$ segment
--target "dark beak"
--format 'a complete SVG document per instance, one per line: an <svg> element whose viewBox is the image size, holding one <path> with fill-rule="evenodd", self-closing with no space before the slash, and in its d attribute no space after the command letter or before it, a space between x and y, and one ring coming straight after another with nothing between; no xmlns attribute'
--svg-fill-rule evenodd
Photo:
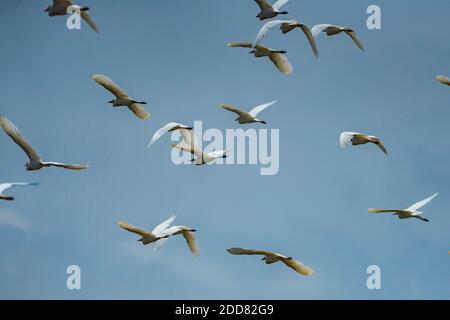
<svg viewBox="0 0 450 320"><path fill-rule="evenodd" d="M112 101L108 101L107 103L114 103L114 100L110 100Z"/></svg>

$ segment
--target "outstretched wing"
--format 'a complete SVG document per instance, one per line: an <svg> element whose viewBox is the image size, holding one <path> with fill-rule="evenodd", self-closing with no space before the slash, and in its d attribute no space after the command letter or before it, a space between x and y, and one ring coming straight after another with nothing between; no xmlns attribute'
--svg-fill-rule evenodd
<svg viewBox="0 0 450 320"><path fill-rule="evenodd" d="M247 249L235 247L236 248L230 248L226 250L231 254L236 255L265 255L265 256L269 255L274 255L274 253L272 252L260 250Z"/></svg>
<svg viewBox="0 0 450 320"><path fill-rule="evenodd" d="M342 132L340 136L340 144L341 148L344 148L351 143L353 138L355 134L359 134L360 133L352 132Z"/></svg>
<svg viewBox="0 0 450 320"><path fill-rule="evenodd" d="M272 105L274 104L279 100L274 100L274 101L263 104L260 105L253 108L249 113L252 117L255 117L261 112Z"/></svg>
<svg viewBox="0 0 450 320"><path fill-rule="evenodd" d="M272 6L265 0L255 0L256 4L257 3L261 10L272 10Z"/></svg>
<svg viewBox="0 0 450 320"><path fill-rule="evenodd" d="M81 12L81 16L84 21L97 33L101 33L100 32L98 28L93 20L90 16L88 12L88 10L82 10Z"/></svg>
<svg viewBox="0 0 450 320"><path fill-rule="evenodd" d="M310 31L309 27L302 23L298 23L297 27L298 26L300 28L307 38L308 41L312 49L315 56L316 57L320 56L319 55L316 42L311 30Z"/></svg>
<svg viewBox="0 0 450 320"><path fill-rule="evenodd" d="M253 47L252 43L246 42L230 42L226 44L228 45L226 46L231 47L247 48L251 48Z"/></svg>
<svg viewBox="0 0 450 320"><path fill-rule="evenodd" d="M237 108L232 105L226 104L222 104L221 107L222 108L226 110L230 111L237 114L237 115L241 116L245 115L245 112Z"/></svg>
<svg viewBox="0 0 450 320"><path fill-rule="evenodd" d="M346 30L345 32L353 41L361 51L364 51L364 49L363 45L359 39L357 38L356 33L352 30Z"/></svg>
<svg viewBox="0 0 450 320"><path fill-rule="evenodd" d="M261 41L269 30L274 27L280 25L284 23L290 23L293 21L283 20L275 20L267 22L260 28L260 29L254 41L252 46L255 47L258 43L262 42Z"/></svg>
<svg viewBox="0 0 450 320"><path fill-rule="evenodd" d="M381 140L378 137L377 142L378 143L376 143L379 148L386 154L388 154L388 152Z"/></svg>
<svg viewBox="0 0 450 320"><path fill-rule="evenodd" d="M89 168L89 165L85 164L78 164L72 165L74 164L68 164L53 162L45 162L44 165L56 167L63 168L71 170L83 170Z"/></svg>
<svg viewBox="0 0 450 320"><path fill-rule="evenodd" d="M145 120L150 118L150 116L151 116L149 112L139 104L137 103L133 103L128 107L135 115L141 119Z"/></svg>
<svg viewBox="0 0 450 320"><path fill-rule="evenodd" d="M285 75L289 75L293 72L293 68L292 66L285 55L280 53L271 53L269 57L271 61L272 61L279 71Z"/></svg>
<svg viewBox="0 0 450 320"><path fill-rule="evenodd" d="M437 193L435 193L435 194L425 199L414 204L408 208L406 210L415 212L427 204L439 194Z"/></svg>
<svg viewBox="0 0 450 320"><path fill-rule="evenodd" d="M72 5L72 2L69 0L53 0L53 5L63 7L68 7Z"/></svg>
<svg viewBox="0 0 450 320"><path fill-rule="evenodd" d="M120 221L116 223L119 225L118 226L125 230L139 235L143 237L151 238L155 236L151 233L145 230L139 228L126 222Z"/></svg>
<svg viewBox="0 0 450 320"><path fill-rule="evenodd" d="M100 74L94 74L92 77L94 81L95 81L100 85L117 97L121 97L123 98L128 97L128 94L116 84L109 78L107 76Z"/></svg>
<svg viewBox="0 0 450 320"><path fill-rule="evenodd" d="M1 184L0 185L0 194L4 193L2 192L12 187L17 186L36 186L40 184L38 183L3 183Z"/></svg>
<svg viewBox="0 0 450 320"><path fill-rule="evenodd" d="M152 138L147 147L149 147L162 137L165 134L170 131L173 131L177 129L178 128L193 129L178 123L174 122L170 122L156 131Z"/></svg>
<svg viewBox="0 0 450 320"><path fill-rule="evenodd" d="M273 4L272 7L275 11L279 11L282 6L286 4L289 0L279 0Z"/></svg>
<svg viewBox="0 0 450 320"><path fill-rule="evenodd" d="M158 225L153 229L152 233L158 236L160 236L163 232L164 230L168 228L175 219L176 217L175 215L171 215L167 220Z"/></svg>
<svg viewBox="0 0 450 320"><path fill-rule="evenodd" d="M192 232L188 230L183 230L182 233L183 237L184 237L191 252L194 256L198 256L199 254L199 247L196 240L194 232Z"/></svg>
<svg viewBox="0 0 450 320"><path fill-rule="evenodd" d="M40 157L23 135L21 133L19 129L9 120L5 117L0 115L0 125L7 135L11 137L14 142L24 151L30 160L40 161Z"/></svg>
<svg viewBox="0 0 450 320"><path fill-rule="evenodd" d="M296 260L292 258L290 259L285 259L281 260L283 263L297 272L305 276L309 276L313 274L315 272L314 271L311 267L307 266Z"/></svg>

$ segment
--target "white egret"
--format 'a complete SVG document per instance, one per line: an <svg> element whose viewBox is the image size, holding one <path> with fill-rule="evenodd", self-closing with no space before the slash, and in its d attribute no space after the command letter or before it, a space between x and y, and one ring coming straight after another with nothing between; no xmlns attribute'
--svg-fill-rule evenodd
<svg viewBox="0 0 450 320"><path fill-rule="evenodd" d="M86 6L80 6L72 4L72 2L68 0L53 0L53 4L48 6L43 12L48 12L49 17L58 16L64 16L68 14L68 9L73 8L75 12L79 13L82 19L97 33L99 33L99 30L92 18L90 16L88 12L90 8Z"/></svg>
<svg viewBox="0 0 450 320"><path fill-rule="evenodd" d="M137 117L144 120L150 118L150 113L145 110L140 104L148 104L145 102L139 102L129 97L127 93L116 84L110 79L106 76L101 74L94 74L92 77L94 81L95 81L113 94L117 98L107 102L112 104L113 107L127 106Z"/></svg>
<svg viewBox="0 0 450 320"><path fill-rule="evenodd" d="M289 257L273 252L269 251L257 250L238 248L231 248L226 250L231 254L236 255L261 255L265 256L261 259L267 264L271 264L280 261L297 272L305 276L309 276L313 274L314 270L310 267L305 265L291 257Z"/></svg>
<svg viewBox="0 0 450 320"><path fill-rule="evenodd" d="M267 122L257 119L257 115L265 109L269 107L277 102L277 100L271 102L256 106L251 111L247 112L241 110L231 105L226 104L222 104L221 107L226 110L236 113L239 117L235 119L235 121L239 121L240 124L257 123L267 124L265 123Z"/></svg>
<svg viewBox="0 0 450 320"><path fill-rule="evenodd" d="M267 57L269 58L279 71L285 75L289 75L293 72L293 68L288 60L285 55L287 52L283 50L276 50L269 48L263 46L259 44L253 48L252 43L246 42L231 42L226 44L230 47L249 48L253 49L249 53L254 55L256 58Z"/></svg>
<svg viewBox="0 0 450 320"><path fill-rule="evenodd" d="M363 45L359 39L358 39L354 30L348 27L339 26L335 25L327 24L319 24L314 26L311 30L312 34L316 38L323 32L330 36L336 35L341 33L342 32L346 33L353 41L356 45L361 51L365 51Z"/></svg>
<svg viewBox="0 0 450 320"><path fill-rule="evenodd" d="M340 136L340 144L341 148L344 148L351 143L353 146L365 144L370 143L372 143L376 145L386 154L388 153L385 147L380 138L359 133L353 132L343 132Z"/></svg>
<svg viewBox="0 0 450 320"><path fill-rule="evenodd" d="M438 195L438 193L435 193L435 194L421 201L420 201L405 209L380 209L370 208L367 210L371 213L393 213L393 215L396 215L400 218L398 219L416 218L426 222L430 221L420 216L424 213L423 212L417 211L428 203Z"/></svg>
<svg viewBox="0 0 450 320"><path fill-rule="evenodd" d="M285 15L289 13L286 11L280 11L281 7L289 1L290 0L280 0L276 1L272 6L267 0L255 0L255 1L260 8L260 13L255 17L260 19L261 20L270 19L275 17L279 15Z"/></svg>
<svg viewBox="0 0 450 320"><path fill-rule="evenodd" d="M76 165L53 162L43 162L41 158L26 139L21 133L19 129L9 120L5 117L0 115L0 125L7 135L25 152L29 159L29 161L25 165L27 171L39 170L45 167L56 167L68 169L73 170L82 170L87 169L90 165L82 164L76 164Z"/></svg>
<svg viewBox="0 0 450 320"><path fill-rule="evenodd" d="M155 244L154 249L157 250L161 248L170 236L181 235L183 236L191 252L195 256L199 256L199 247L196 240L195 235L196 230L186 226L170 226L161 233L168 237L158 240Z"/></svg>
<svg viewBox="0 0 450 320"><path fill-rule="evenodd" d="M148 231L137 227L126 222L122 221L117 222L118 226L127 231L140 235L142 237L137 240L141 242L145 245L155 242L161 239L168 238L170 235L165 234L164 231L168 228L175 218L175 216L173 215L166 220L160 224L155 227L152 231Z"/></svg>

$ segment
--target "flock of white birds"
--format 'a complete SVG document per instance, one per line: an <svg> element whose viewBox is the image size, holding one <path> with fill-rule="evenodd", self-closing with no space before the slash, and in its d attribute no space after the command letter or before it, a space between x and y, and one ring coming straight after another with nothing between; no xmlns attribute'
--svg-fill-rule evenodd
<svg viewBox="0 0 450 320"><path fill-rule="evenodd" d="M345 33L360 50L364 51L363 45L352 28L328 24L319 24L311 28L296 20L271 20L262 26L253 42L228 42L229 47L249 48L255 57L268 57L279 71L285 75L292 73L293 68L286 57L286 51L271 49L260 44L263 39L272 28L277 27L284 34L288 33L297 28L302 31L312 49L314 55L318 58L319 54L316 41L320 34L324 33L329 36ZM144 230L123 221L117 223L120 228L140 236L139 241L144 245L151 244L155 250L160 249L169 238L178 235L182 235L186 241L191 253L195 256L199 255L199 248L194 234L196 230L186 226L171 226L176 216L172 216L165 221L158 225L151 231ZM229 150L223 150L206 153L198 147L197 139L192 126L171 122L156 131L148 144L149 148L166 133L178 130L182 137L181 142L171 146L177 149L192 154L194 164L201 165L211 163L217 159L224 158ZM84 170L90 166L83 164L67 164L55 162L44 162L37 152L11 121L4 116L0 114L0 126L4 131L25 153L29 160L25 165L27 171L42 169L46 167L55 167L73 170ZM116 97L109 102L114 107L126 106L140 119L149 119L151 115L143 106L147 102L134 100L121 88L105 75L93 74L92 79ZM228 253L235 255L261 255L266 264L270 264L280 261L300 274L307 276L314 274L314 270L291 257L269 251L238 248L229 248ZM78 9L82 18L95 32L100 33L98 28L89 14L89 8L75 5L68 0L53 0L53 4L45 10L50 17L67 15L68 8L72 7ZM437 196L437 193L404 209L368 209L372 213L391 213L401 219L414 218L429 222L419 210ZM229 104L222 104L221 108L234 113L238 116L235 120L242 124L260 123L267 124L256 116L278 101L273 101L255 107L247 112ZM349 145L357 146L369 143L375 144L387 155L387 150L379 137L353 132L343 132L340 136L340 144L343 149ZM265 0L254 0L261 10L256 17L262 20L270 19L289 13L280 9L290 0L279 0L272 4ZM0 200L13 201L14 197L5 195L3 191L16 186L35 186L39 183L1 183L0 188ZM445 85L450 86L450 78L443 76L437 76L436 80Z"/></svg>

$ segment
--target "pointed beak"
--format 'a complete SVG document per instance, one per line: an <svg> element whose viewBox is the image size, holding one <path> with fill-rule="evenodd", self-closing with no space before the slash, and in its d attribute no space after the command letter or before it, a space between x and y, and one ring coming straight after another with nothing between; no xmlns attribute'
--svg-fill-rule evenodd
<svg viewBox="0 0 450 320"><path fill-rule="evenodd" d="M114 103L114 100L110 100L112 101L108 101L107 103Z"/></svg>

